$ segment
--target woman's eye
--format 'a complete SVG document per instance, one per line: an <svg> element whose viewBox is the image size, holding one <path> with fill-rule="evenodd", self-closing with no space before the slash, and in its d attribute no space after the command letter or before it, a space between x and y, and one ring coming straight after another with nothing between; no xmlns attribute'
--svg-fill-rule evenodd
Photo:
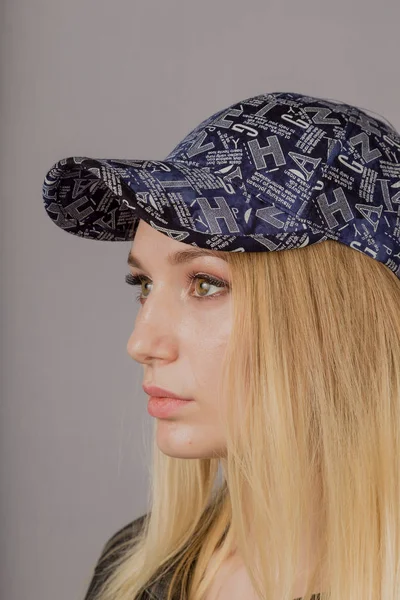
<svg viewBox="0 0 400 600"><path fill-rule="evenodd" d="M220 294L212 293L214 294L207 294L210 290L210 286L219 289L224 288L228 288L229 286L227 282L220 280L204 274L195 273L191 273L186 277L186 281L190 284L194 281L199 284L197 287L198 295L194 295L195 298L209 298L213 296L219 296ZM126 283L135 286L142 286L141 291L136 297L137 301L145 300L148 296L142 294L145 289L145 285L150 281L146 276L140 275L133 275L129 272L125 278Z"/></svg>

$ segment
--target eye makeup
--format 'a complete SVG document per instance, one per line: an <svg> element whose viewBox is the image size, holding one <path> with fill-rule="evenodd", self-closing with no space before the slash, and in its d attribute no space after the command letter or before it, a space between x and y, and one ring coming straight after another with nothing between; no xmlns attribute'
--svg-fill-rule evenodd
<svg viewBox="0 0 400 600"><path fill-rule="evenodd" d="M212 286L222 289L229 289L230 287L227 281L219 279L204 273L192 272L186 276L186 281L189 285L195 280L202 280ZM143 275L133 275L129 272L125 277L125 281L130 285L137 286L141 285L145 282L150 280L149 278ZM221 293L215 293L208 296L194 295L193 297L198 300L215 298L221 296ZM144 300L147 298L140 293L135 298L139 301Z"/></svg>

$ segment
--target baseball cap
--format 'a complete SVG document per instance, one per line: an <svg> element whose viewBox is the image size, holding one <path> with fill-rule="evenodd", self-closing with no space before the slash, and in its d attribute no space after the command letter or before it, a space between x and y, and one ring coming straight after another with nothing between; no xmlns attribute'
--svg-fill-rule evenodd
<svg viewBox="0 0 400 600"><path fill-rule="evenodd" d="M140 219L171 238L198 247L223 251L264 252L298 248L331 239L347 245L384 264L400 279L400 135L390 123L372 116L369 111L338 101L291 92L264 93L236 102L206 118L181 140L164 160L103 158L73 156L59 160L48 171L43 182L43 199L47 214L58 227L73 235L94 240L113 241L133 240Z"/></svg>

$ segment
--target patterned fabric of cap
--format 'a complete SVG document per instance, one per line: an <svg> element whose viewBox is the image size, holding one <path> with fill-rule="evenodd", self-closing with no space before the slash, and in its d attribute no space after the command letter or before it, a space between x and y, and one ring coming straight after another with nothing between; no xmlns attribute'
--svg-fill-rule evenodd
<svg viewBox="0 0 400 600"><path fill-rule="evenodd" d="M363 110L345 103L288 92L262 94L239 101L213 114L190 131L163 160L116 158L96 158L73 156L59 160L47 172L43 185L43 201L48 215L56 225L70 233L84 238L107 241L133 241L140 218L170 238L195 246L217 250L250 252L273 251L298 248L330 239L338 241L383 263L400 278L400 135L392 126Z"/></svg>

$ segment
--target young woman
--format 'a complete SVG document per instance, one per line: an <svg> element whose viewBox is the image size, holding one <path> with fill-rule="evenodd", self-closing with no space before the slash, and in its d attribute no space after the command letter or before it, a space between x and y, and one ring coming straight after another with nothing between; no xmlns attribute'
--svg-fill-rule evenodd
<svg viewBox="0 0 400 600"><path fill-rule="evenodd" d="M292 93L275 93L245 99L205 119L162 161L73 158L59 160L46 175L43 191L46 211L58 226L74 235L109 241L131 241L126 282L136 288L139 311L126 348L130 356L143 366L143 387L150 397L148 411L154 418L151 494L151 510L117 532L104 546L87 589L86 600L187 599L191 600L328 599L398 600L400 591L400 323L400 244L399 239L400 135L390 126L354 106Z"/></svg>

